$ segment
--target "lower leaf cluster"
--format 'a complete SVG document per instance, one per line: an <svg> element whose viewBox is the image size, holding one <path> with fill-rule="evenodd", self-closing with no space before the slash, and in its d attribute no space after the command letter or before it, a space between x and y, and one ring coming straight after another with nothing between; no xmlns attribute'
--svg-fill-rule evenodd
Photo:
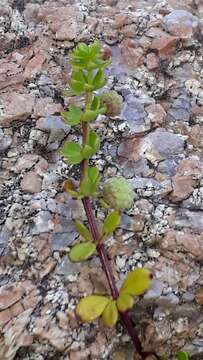
<svg viewBox="0 0 203 360"><path fill-rule="evenodd" d="M133 296L141 295L150 287L151 283L151 274L149 270L145 268L138 268L133 271L129 273L124 281L119 294L118 298L114 300L108 297L99 295L90 295L81 299L76 308L76 312L83 322L91 322L95 320L101 316L101 319L104 325L108 327L113 327L117 322L119 318L119 314L127 311L132 308L133 304Z"/></svg>

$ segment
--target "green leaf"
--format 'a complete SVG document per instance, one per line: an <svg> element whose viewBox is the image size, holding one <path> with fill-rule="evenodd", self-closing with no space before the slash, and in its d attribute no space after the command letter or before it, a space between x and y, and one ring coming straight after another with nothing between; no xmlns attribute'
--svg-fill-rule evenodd
<svg viewBox="0 0 203 360"><path fill-rule="evenodd" d="M94 89L95 90L96 90L103 87L106 84L107 80L106 75L105 77L104 71L103 69L99 69L96 74L93 81Z"/></svg>
<svg viewBox="0 0 203 360"><path fill-rule="evenodd" d="M96 166L94 167L89 167L88 172L88 176L90 179L92 183L93 183L97 182L100 176L98 168Z"/></svg>
<svg viewBox="0 0 203 360"><path fill-rule="evenodd" d="M133 307L133 297L130 295L126 293L121 293L117 299L116 301L118 309L121 312L125 312Z"/></svg>
<svg viewBox="0 0 203 360"><path fill-rule="evenodd" d="M84 159L88 159L94 155L97 151L99 148L100 144L100 140L96 133L92 131L90 131L88 142L89 143L85 145L82 150L82 155Z"/></svg>
<svg viewBox="0 0 203 360"><path fill-rule="evenodd" d="M88 169L88 173L84 180L82 182L80 186L80 191L83 196L94 196L96 192L100 177L100 175L98 169L95 167L89 167Z"/></svg>
<svg viewBox="0 0 203 360"><path fill-rule="evenodd" d="M63 120L69 125L75 125L79 124L82 116L82 112L81 109L76 106L71 105L69 108L69 111L61 113Z"/></svg>
<svg viewBox="0 0 203 360"><path fill-rule="evenodd" d="M88 176L90 180L92 187L92 194L94 194L97 190L98 184L100 179L100 175L98 170L97 167L89 167L88 172Z"/></svg>
<svg viewBox="0 0 203 360"><path fill-rule="evenodd" d="M112 327L117 323L118 319L118 312L117 308L116 303L115 301L110 301L105 308L102 314L102 321L104 325L108 327Z"/></svg>
<svg viewBox="0 0 203 360"><path fill-rule="evenodd" d="M118 226L120 222L120 218L121 218L118 212L116 211L114 211L108 215L104 222L102 232L104 233L102 234L108 235L112 233Z"/></svg>
<svg viewBox="0 0 203 360"><path fill-rule="evenodd" d="M97 116L98 115L98 111L90 110L86 110L84 114L83 112L82 119L82 121L87 122L94 120Z"/></svg>
<svg viewBox="0 0 203 360"><path fill-rule="evenodd" d="M91 109L94 110L98 110L100 107L100 97L98 96L94 96L94 98L92 102Z"/></svg>
<svg viewBox="0 0 203 360"><path fill-rule="evenodd" d="M85 145L83 149L82 150L82 155L84 159L88 159L94 155L95 154L95 150L90 146L89 145Z"/></svg>
<svg viewBox="0 0 203 360"><path fill-rule="evenodd" d="M71 77L72 79L80 82L84 84L85 84L85 79L83 70L78 70L73 72Z"/></svg>
<svg viewBox="0 0 203 360"><path fill-rule="evenodd" d="M72 73L71 79L69 84L71 89L75 94L75 95L79 95L84 92L85 88L85 81L84 74L82 70L77 70Z"/></svg>
<svg viewBox="0 0 203 360"><path fill-rule="evenodd" d="M88 57L89 55L89 50L88 46L84 43L79 43L77 46L77 50L76 48L78 55L80 55L84 57Z"/></svg>
<svg viewBox="0 0 203 360"><path fill-rule="evenodd" d="M77 164L81 162L82 160L81 150L81 146L78 144L74 142L66 142L60 150L60 154L66 158L70 164Z"/></svg>
<svg viewBox="0 0 203 360"><path fill-rule="evenodd" d="M189 357L187 352L183 351L179 351L177 354L177 360L189 360Z"/></svg>
<svg viewBox="0 0 203 360"><path fill-rule="evenodd" d="M70 82L70 87L72 91L73 91L75 95L79 95L83 93L84 91L84 85L83 83L73 79L71 79Z"/></svg>
<svg viewBox="0 0 203 360"><path fill-rule="evenodd" d="M95 152L99 149L100 145L100 139L98 135L93 131L90 131L88 144L95 150Z"/></svg>
<svg viewBox="0 0 203 360"><path fill-rule="evenodd" d="M144 268L136 268L136 269L129 273L124 281L120 291L120 293L126 293L133 296L134 295L141 295L150 287L152 279L151 273L148 269Z"/></svg>
<svg viewBox="0 0 203 360"><path fill-rule="evenodd" d="M79 303L76 308L76 314L80 317L82 321L87 322L91 322L98 318L103 312L105 308L109 302L109 300L107 297L96 295L91 295L82 299Z"/></svg>
<svg viewBox="0 0 203 360"><path fill-rule="evenodd" d="M96 250L96 245L92 242L83 242L85 243L76 244L78 245L73 246L69 254L69 257L72 262L82 262L86 260L94 254Z"/></svg>
<svg viewBox="0 0 203 360"><path fill-rule="evenodd" d="M95 58L95 56L96 56L100 53L101 49L101 47L100 43L98 39L97 39L91 44L90 45L89 51L90 57L91 58Z"/></svg>
<svg viewBox="0 0 203 360"><path fill-rule="evenodd" d="M87 227L79 220L75 220L75 226L78 232L85 240L90 242L93 241L91 234Z"/></svg>
<svg viewBox="0 0 203 360"><path fill-rule="evenodd" d="M81 181L80 190L81 194L85 197L87 197L93 194L93 190L91 181L90 181L89 177L85 177L85 179L83 179L82 183Z"/></svg>

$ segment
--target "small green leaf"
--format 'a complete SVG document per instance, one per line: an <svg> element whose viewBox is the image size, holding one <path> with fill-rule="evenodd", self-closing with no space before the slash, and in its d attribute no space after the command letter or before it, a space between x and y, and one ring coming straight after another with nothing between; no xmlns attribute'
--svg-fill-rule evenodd
<svg viewBox="0 0 203 360"><path fill-rule="evenodd" d="M96 166L94 167L89 167L88 172L88 176L90 179L92 183L93 183L97 182L100 176L98 168Z"/></svg>
<svg viewBox="0 0 203 360"><path fill-rule="evenodd" d="M94 110L98 110L100 107L100 97L98 96L94 96L94 100L93 98L91 109Z"/></svg>
<svg viewBox="0 0 203 360"><path fill-rule="evenodd" d="M98 150L100 146L100 139L98 135L93 131L90 131L89 137L89 141L88 144L96 151L94 152L98 151Z"/></svg>
<svg viewBox="0 0 203 360"><path fill-rule="evenodd" d="M84 159L88 159L92 157L95 153L95 151L91 146L87 145L86 144L82 150L82 155Z"/></svg>
<svg viewBox="0 0 203 360"><path fill-rule="evenodd" d="M96 118L98 114L98 112L93 110L86 110L84 114L83 112L82 118L82 121L87 122L94 120Z"/></svg>
<svg viewBox="0 0 203 360"><path fill-rule="evenodd" d="M81 109L75 106L72 105L69 107L69 111L61 113L63 120L69 125L75 125L79 124L82 116L82 112Z"/></svg>
<svg viewBox="0 0 203 360"><path fill-rule="evenodd" d="M71 89L75 94L75 95L79 95L84 92L85 84L85 80L84 75L82 70L77 70L72 73L71 79L69 84Z"/></svg>
<svg viewBox="0 0 203 360"><path fill-rule="evenodd" d="M98 318L103 312L105 308L109 302L109 300L107 297L96 295L91 295L82 299L79 303L76 308L76 314L80 317L82 321L87 322L91 322Z"/></svg>
<svg viewBox="0 0 203 360"><path fill-rule="evenodd" d="M177 354L177 360L189 360L189 357L187 352L183 351L179 351Z"/></svg>
<svg viewBox="0 0 203 360"><path fill-rule="evenodd" d="M75 226L78 232L85 240L90 242L93 241L91 234L87 227L79 220L75 220Z"/></svg>
<svg viewBox="0 0 203 360"><path fill-rule="evenodd" d="M87 176L84 178L80 186L80 191L83 196L94 196L96 192L98 184L100 179L100 175L98 169L95 167L89 167Z"/></svg>
<svg viewBox="0 0 203 360"><path fill-rule="evenodd" d="M101 50L101 48L100 43L98 39L96 39L91 45L90 43L89 54L90 52L90 57L93 58L97 55L98 55Z"/></svg>
<svg viewBox="0 0 203 360"><path fill-rule="evenodd" d="M120 312L124 312L132 308L133 306L133 297L130 295L126 293L121 293L117 299L116 301L118 309Z"/></svg>
<svg viewBox="0 0 203 360"><path fill-rule="evenodd" d="M83 243L77 244L74 246L72 248L69 254L69 257L72 262L82 262L86 260L94 254L96 250L96 245L92 242L85 242Z"/></svg>
<svg viewBox="0 0 203 360"><path fill-rule="evenodd" d="M102 314L102 321L104 325L108 327L112 327L117 323L118 319L118 312L117 308L116 303L115 301L110 301L105 308Z"/></svg>
<svg viewBox="0 0 203 360"><path fill-rule="evenodd" d="M84 91L84 85L83 83L73 79L71 79L70 82L70 87L72 91L73 91L75 95L79 95L83 93Z"/></svg>
<svg viewBox="0 0 203 360"><path fill-rule="evenodd" d="M78 70L73 72L71 77L72 79L82 83L85 84L85 79L83 70Z"/></svg>
<svg viewBox="0 0 203 360"><path fill-rule="evenodd" d="M103 87L106 84L107 80L107 79L104 74L104 70L103 69L99 69L96 74L93 81L94 89L95 90L96 90Z"/></svg>
<svg viewBox="0 0 203 360"><path fill-rule="evenodd" d="M152 279L151 273L148 269L144 268L136 268L136 269L129 273L128 274L122 285L120 293L126 293L130 295L137 295L135 296L141 295L150 287Z"/></svg>
<svg viewBox="0 0 203 360"><path fill-rule="evenodd" d="M86 197L87 197L93 194L93 190L91 181L90 181L89 177L85 177L81 183L80 187L80 191L83 196Z"/></svg>
<svg viewBox="0 0 203 360"><path fill-rule="evenodd" d="M92 194L94 194L97 190L98 184L100 179L100 175L98 170L97 167L89 167L88 172L88 176L91 182L92 186Z"/></svg>
<svg viewBox="0 0 203 360"><path fill-rule="evenodd" d="M120 216L118 212L116 211L114 211L108 215L104 222L103 227L103 231L102 229L103 234L108 235L112 233L118 226L120 222Z"/></svg>
<svg viewBox="0 0 203 360"><path fill-rule="evenodd" d="M81 149L80 145L74 142L66 142L60 150L60 154L63 156L67 159L69 163L73 164L77 164L81 162L82 160Z"/></svg>
<svg viewBox="0 0 203 360"><path fill-rule="evenodd" d="M84 57L88 57L89 55L89 51L88 46L84 43L79 43L77 46L78 55L80 55Z"/></svg>

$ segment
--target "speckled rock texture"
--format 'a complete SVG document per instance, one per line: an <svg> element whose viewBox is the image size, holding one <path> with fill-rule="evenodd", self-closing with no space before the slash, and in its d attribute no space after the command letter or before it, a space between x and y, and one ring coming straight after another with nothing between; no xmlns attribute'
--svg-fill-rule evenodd
<svg viewBox="0 0 203 360"><path fill-rule="evenodd" d="M191 360L203 360L203 273L202 269L203 251L203 81L203 2L199 0L35 0L0 0L0 291L0 360L122 360L138 359L126 334L119 324L109 331L98 322L91 324L80 324L73 311L80 297L93 292L101 294L110 293L97 256L82 265L70 263L67 256L70 247L78 238L73 222L75 218L85 219L84 211L80 202L72 200L63 190L62 183L68 177L78 178L78 167L68 166L58 154L58 150L65 139L76 140L79 135L61 121L60 112L70 104L81 103L81 99L65 98L63 94L70 76L69 54L72 48L80 41L89 42L98 36L107 54L112 54L112 63L107 70L108 82L103 91L115 90L123 97L123 108L120 115L115 117L99 116L94 125L102 140L101 150L93 159L101 171L102 181L112 176L125 176L131 184L135 194L133 207L123 214L120 226L106 245L118 287L127 272L137 266L148 266L155 276L152 288L136 303L132 311L133 321L146 351L156 350L160 356L167 354L169 360L174 359L179 348L189 352ZM103 220L103 214L97 210L98 218Z"/></svg>

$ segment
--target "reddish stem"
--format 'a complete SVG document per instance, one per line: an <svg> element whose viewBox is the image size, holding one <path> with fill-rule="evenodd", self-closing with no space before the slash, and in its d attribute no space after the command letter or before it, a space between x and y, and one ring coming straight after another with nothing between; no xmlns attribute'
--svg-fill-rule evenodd
<svg viewBox="0 0 203 360"><path fill-rule="evenodd" d="M106 253L105 248L103 243L99 243L100 235L96 222L92 209L91 203L90 199L86 197L82 200L88 221L91 233L95 242L97 243L97 251L104 271L106 275L111 292L112 297L115 299L119 296L119 294L112 271L109 260ZM134 345L137 351L143 360L149 355L149 353L143 352L142 349L141 343L134 329L130 317L129 319L128 311L124 313L120 313L121 320L123 325L126 329L133 342Z"/></svg>

